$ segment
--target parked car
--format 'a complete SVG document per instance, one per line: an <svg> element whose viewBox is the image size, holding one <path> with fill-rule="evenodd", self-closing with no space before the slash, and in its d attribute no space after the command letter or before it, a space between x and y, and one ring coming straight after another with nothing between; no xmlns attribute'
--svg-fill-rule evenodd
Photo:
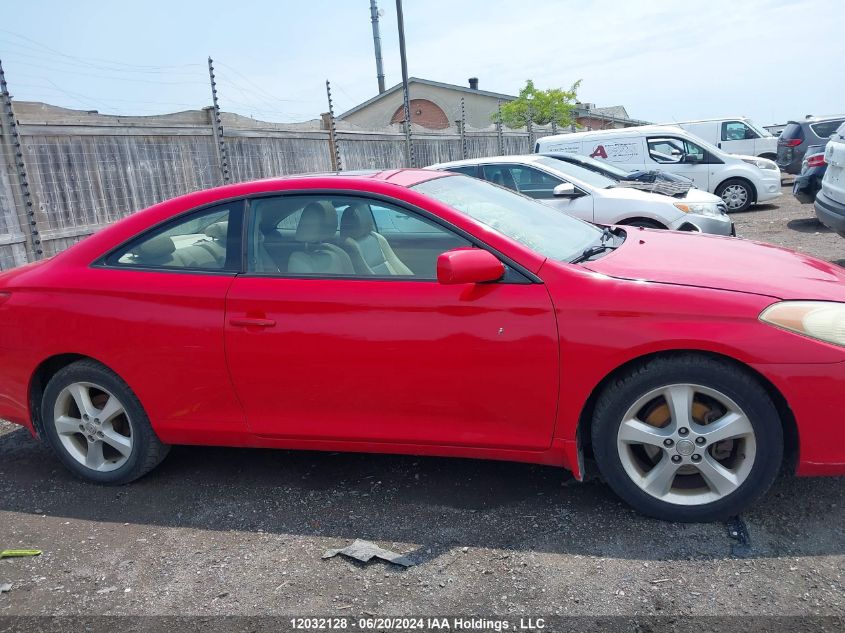
<svg viewBox="0 0 845 633"><path fill-rule="evenodd" d="M838 116L808 117L801 121L790 121L778 138L777 163L782 170L790 174L796 175L800 173L802 166L802 162L808 147L826 143L830 137L845 120L845 115Z"/></svg>
<svg viewBox="0 0 845 633"><path fill-rule="evenodd" d="M821 144L808 147L804 158L802 162L802 169L799 175L795 180L793 184L793 195L803 204L812 204L815 200L817 193L821 188L821 182L826 171L827 165L824 154L825 146Z"/></svg>
<svg viewBox="0 0 845 633"><path fill-rule="evenodd" d="M816 195L814 207L819 220L829 228L845 238L845 124L844 122L832 136L826 147L824 157L828 165L822 183L821 189Z"/></svg>
<svg viewBox="0 0 845 633"><path fill-rule="evenodd" d="M127 217L50 258L0 274L0 418L25 426L76 476L101 484L123 484L141 477L164 459L172 443L449 456L521 461L569 468L580 481L593 460L610 487L643 513L675 521L711 520L738 514L763 495L785 463L796 464L798 475L845 475L845 361L845 311L845 269L803 254L745 240L632 228L602 229L482 180L429 169L266 179L187 194Z"/></svg>
<svg viewBox="0 0 845 633"><path fill-rule="evenodd" d="M754 123L751 119L744 117L734 117L730 118L713 119L679 122L674 124L728 153L755 156L771 160L775 160L777 156L777 138L771 134L764 128Z"/></svg>
<svg viewBox="0 0 845 633"><path fill-rule="evenodd" d="M698 188L715 194L724 200L729 211L743 211L753 204L774 199L781 195L780 172L773 161L761 158L728 154L676 126L641 126L629 128L564 134L538 139L535 148L536 153L555 152L579 154L603 160L625 170L646 170L659 169L691 179Z"/></svg>
<svg viewBox="0 0 845 633"><path fill-rule="evenodd" d="M565 163L577 165L601 174L616 181L621 185L655 193L660 193L681 199L685 199L691 194L696 201L721 202L719 198L695 188L691 180L687 178L659 170L646 170L625 171L609 163L588 157L574 154L547 152L538 155L550 157Z"/></svg>
<svg viewBox="0 0 845 633"><path fill-rule="evenodd" d="M680 201L668 196L619 186L619 181L578 165L567 163L543 155L532 154L523 156L501 156L457 161L432 165L429 169L446 170L483 179L512 189L580 219L599 224L643 226L648 228L682 230L728 235L735 234L724 204L718 197L696 190L691 190L706 198L700 201L693 192L693 201Z"/></svg>

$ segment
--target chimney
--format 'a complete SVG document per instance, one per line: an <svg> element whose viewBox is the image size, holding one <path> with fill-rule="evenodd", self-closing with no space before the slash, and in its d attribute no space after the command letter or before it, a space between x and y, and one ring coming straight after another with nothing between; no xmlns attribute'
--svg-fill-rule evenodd
<svg viewBox="0 0 845 633"><path fill-rule="evenodd" d="M467 81L469 81L469 85L470 89L477 90L478 90L478 81L479 81L477 77L472 77Z"/></svg>

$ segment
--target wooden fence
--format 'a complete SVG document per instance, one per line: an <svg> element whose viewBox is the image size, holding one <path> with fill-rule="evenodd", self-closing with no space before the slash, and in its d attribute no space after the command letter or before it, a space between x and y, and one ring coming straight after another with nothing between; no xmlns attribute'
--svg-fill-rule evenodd
<svg viewBox="0 0 845 633"><path fill-rule="evenodd" d="M19 148L5 126L0 143L5 145L0 173L0 270L54 254L109 223L135 211L180 194L224 183L215 145L209 111L192 111L153 117L119 117L64 109L37 103L17 102L14 106ZM331 171L332 151L328 132L319 121L285 125L257 121L236 115L223 114L222 123L233 182L290 174ZM343 170L403 167L405 138L400 129L361 130L342 126L336 131ZM413 134L414 153L419 166L461 158L463 142L456 130L434 132L414 127ZM468 130L465 136L468 158L499 154L499 139L495 129L476 131ZM523 131L506 131L502 139L505 155L530 152L528 134ZM535 128L536 137L549 132Z"/></svg>

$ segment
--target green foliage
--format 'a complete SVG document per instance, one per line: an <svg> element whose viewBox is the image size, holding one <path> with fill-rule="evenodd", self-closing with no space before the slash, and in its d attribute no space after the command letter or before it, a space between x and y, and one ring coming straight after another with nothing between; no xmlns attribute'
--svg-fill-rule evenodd
<svg viewBox="0 0 845 633"><path fill-rule="evenodd" d="M529 79L521 90L517 99L502 105L502 122L510 128L520 128L526 126L530 115L531 122L541 125L548 125L554 119L559 127L565 127L570 125L581 80L576 81L569 90L555 88L540 90L535 87L533 81ZM493 114L494 121L497 115Z"/></svg>

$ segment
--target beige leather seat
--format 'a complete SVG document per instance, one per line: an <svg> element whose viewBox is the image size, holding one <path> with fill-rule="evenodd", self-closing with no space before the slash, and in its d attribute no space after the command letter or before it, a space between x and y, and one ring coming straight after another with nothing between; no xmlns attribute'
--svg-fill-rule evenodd
<svg viewBox="0 0 845 633"><path fill-rule="evenodd" d="M344 210L342 217L340 229L341 244L350 256L356 273L360 274L378 276L396 276L400 275L409 276L415 274L396 255L387 241L383 236L376 232L371 211L365 203L355 203Z"/></svg>
<svg viewBox="0 0 845 633"><path fill-rule="evenodd" d="M295 240L298 244L297 250L290 255L287 272L297 274L306 274L317 275L321 274L350 275L355 272L349 256L345 251L335 244L331 243L336 237L338 220L338 214L334 207L327 201L309 203L303 210L296 231Z"/></svg>
<svg viewBox="0 0 845 633"><path fill-rule="evenodd" d="M133 250L134 259L132 263L139 266L160 267L193 268L214 270L223 268L224 263L219 263L209 251L198 244L182 247L177 249L174 241L170 236L159 235L142 243Z"/></svg>

